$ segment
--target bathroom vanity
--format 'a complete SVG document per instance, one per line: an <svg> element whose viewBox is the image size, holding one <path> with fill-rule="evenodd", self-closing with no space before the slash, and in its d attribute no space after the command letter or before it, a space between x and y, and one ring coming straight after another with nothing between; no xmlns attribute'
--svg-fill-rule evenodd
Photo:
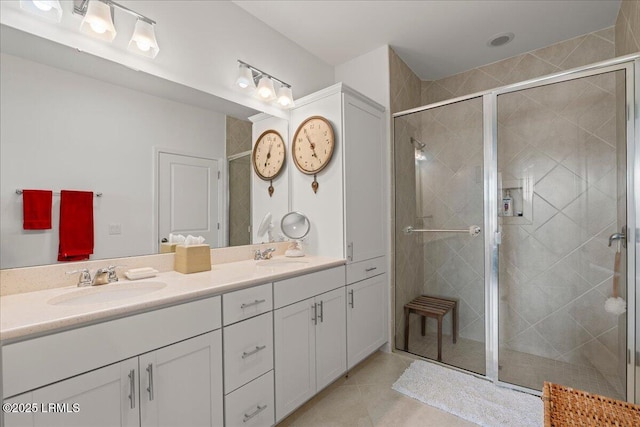
<svg viewBox="0 0 640 427"><path fill-rule="evenodd" d="M2 297L2 362L4 403L11 404L5 416L5 426L153 425L269 426L278 422L387 341L385 266L360 274L354 284L346 286L351 274L342 259L315 257L294 260L280 257L264 261L243 261L214 265L212 271L187 275L167 271L154 278L81 289L70 286Z"/></svg>

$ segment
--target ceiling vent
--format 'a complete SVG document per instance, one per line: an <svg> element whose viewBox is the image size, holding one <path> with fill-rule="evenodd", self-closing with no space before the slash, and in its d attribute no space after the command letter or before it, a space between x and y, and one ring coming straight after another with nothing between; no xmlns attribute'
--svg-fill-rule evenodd
<svg viewBox="0 0 640 427"><path fill-rule="evenodd" d="M515 37L513 33L500 33L490 38L488 42L487 43L488 46L493 47L497 47L502 46L512 41Z"/></svg>

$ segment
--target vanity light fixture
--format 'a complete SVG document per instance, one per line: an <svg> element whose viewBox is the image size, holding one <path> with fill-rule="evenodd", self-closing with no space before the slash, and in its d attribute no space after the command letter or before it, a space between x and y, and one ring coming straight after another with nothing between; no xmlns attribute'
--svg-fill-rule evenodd
<svg viewBox="0 0 640 427"><path fill-rule="evenodd" d="M60 23L62 16L62 8L58 0L20 0L20 8L44 19Z"/></svg>
<svg viewBox="0 0 640 427"><path fill-rule="evenodd" d="M238 59L239 66L237 78L235 84L243 90L251 90L257 98L263 101L268 102L276 101L277 105L284 108L292 108L294 104L291 85L264 72ZM273 82L278 83L279 87L276 96L276 90Z"/></svg>
<svg viewBox="0 0 640 427"><path fill-rule="evenodd" d="M137 19L133 35L128 45L129 50L143 56L151 58L155 58L159 51L159 47L155 35L155 21L111 0L82 0L80 4L74 7L74 13L78 14L83 16L80 31L93 37L110 42L115 38L117 32L115 28L113 19L114 15L114 8L120 10L136 17Z"/></svg>

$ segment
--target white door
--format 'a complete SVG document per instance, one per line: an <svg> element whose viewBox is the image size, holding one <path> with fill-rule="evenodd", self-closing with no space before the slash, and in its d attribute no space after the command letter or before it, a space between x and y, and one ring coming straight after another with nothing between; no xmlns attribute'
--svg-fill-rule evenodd
<svg viewBox="0 0 640 427"><path fill-rule="evenodd" d="M316 330L316 372L317 390L321 390L345 372L347 368L346 337L345 288L343 287L317 296L315 300L317 305L318 319Z"/></svg>
<svg viewBox="0 0 640 427"><path fill-rule="evenodd" d="M387 341L387 298L386 273L347 286L347 333L348 369L350 369L362 360L375 351Z"/></svg>
<svg viewBox="0 0 640 427"><path fill-rule="evenodd" d="M142 427L153 426L221 426L223 422L222 357L222 349L221 331L217 330L140 356L140 414Z"/></svg>
<svg viewBox="0 0 640 427"><path fill-rule="evenodd" d="M204 158L160 152L158 156L158 183L157 187L158 209L158 231L159 241L168 237L169 233L198 236L202 235L210 246L219 247L218 232L219 223L218 202L218 162L213 159Z"/></svg>
<svg viewBox="0 0 640 427"><path fill-rule="evenodd" d="M384 234L384 173L385 167L383 163L383 132L381 112L362 102L345 95L344 100L344 119L345 164L350 166L345 169L345 191L346 251L349 262L356 262L385 255Z"/></svg>
<svg viewBox="0 0 640 427"><path fill-rule="evenodd" d="M137 371L138 367L137 358L133 358L99 369L15 397L5 402L28 403L34 402L38 404L37 412L28 414L5 413L5 427L25 426L36 427L95 427L112 427L116 426L131 427L139 425L137 386L138 382ZM55 405L50 407L49 402Z"/></svg>
<svg viewBox="0 0 640 427"><path fill-rule="evenodd" d="M316 390L316 380L315 361L316 357L315 332L315 300L311 298L274 311L274 337L276 385L276 418L278 422L315 394Z"/></svg>

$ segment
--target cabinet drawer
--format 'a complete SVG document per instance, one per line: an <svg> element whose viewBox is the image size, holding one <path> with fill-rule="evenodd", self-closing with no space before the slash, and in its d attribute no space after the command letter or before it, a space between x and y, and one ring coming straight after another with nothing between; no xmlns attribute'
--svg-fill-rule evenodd
<svg viewBox="0 0 640 427"><path fill-rule="evenodd" d="M345 273L344 266L341 266L293 278L280 281L274 283L274 308L277 309L297 302L332 290L345 285Z"/></svg>
<svg viewBox="0 0 640 427"><path fill-rule="evenodd" d="M230 427L248 426L251 427L265 426L266 427L274 425L274 384L273 369L267 373L233 392L225 397L225 426Z"/></svg>
<svg viewBox="0 0 640 427"><path fill-rule="evenodd" d="M357 282L386 272L386 257L375 258L346 265L346 283L349 284Z"/></svg>
<svg viewBox="0 0 640 427"><path fill-rule="evenodd" d="M223 322L224 326L253 317L272 310L273 306L272 291L272 283L253 287L229 293L223 295Z"/></svg>
<svg viewBox="0 0 640 427"><path fill-rule="evenodd" d="M223 329L224 341L224 365L225 393L229 393L268 371L273 369L273 321L272 313L270 312L230 326Z"/></svg>

